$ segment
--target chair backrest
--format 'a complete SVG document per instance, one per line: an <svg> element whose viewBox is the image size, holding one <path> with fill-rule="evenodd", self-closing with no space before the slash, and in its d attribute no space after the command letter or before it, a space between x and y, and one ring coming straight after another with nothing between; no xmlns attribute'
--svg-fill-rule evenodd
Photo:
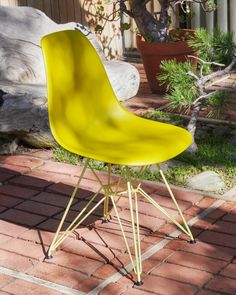
<svg viewBox="0 0 236 295"><path fill-rule="evenodd" d="M101 60L95 49L84 34L78 31L70 30L53 33L42 38L41 42L45 63L47 80L48 102L49 121L52 132L56 140L63 146L62 137L64 136L73 138L83 133L90 128L90 124L95 124L102 120L107 121L114 113L118 116L126 111L116 97L108 78ZM60 130L60 135L57 131Z"/></svg>

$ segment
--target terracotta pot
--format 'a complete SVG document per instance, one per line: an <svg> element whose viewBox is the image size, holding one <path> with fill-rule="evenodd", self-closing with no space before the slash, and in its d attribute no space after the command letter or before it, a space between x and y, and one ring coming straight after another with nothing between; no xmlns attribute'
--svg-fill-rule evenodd
<svg viewBox="0 0 236 295"><path fill-rule="evenodd" d="M166 92L166 87L160 84L156 78L157 75L161 73L160 66L161 61L164 60L176 59L176 61L181 62L185 61L187 59L187 55L194 55L193 49L188 46L187 41L181 41L161 43L150 43L146 42L138 35L136 39L137 43L137 47L140 52L148 81L152 93L156 93L160 94ZM181 30L180 36L183 36L187 32L193 34L193 30Z"/></svg>

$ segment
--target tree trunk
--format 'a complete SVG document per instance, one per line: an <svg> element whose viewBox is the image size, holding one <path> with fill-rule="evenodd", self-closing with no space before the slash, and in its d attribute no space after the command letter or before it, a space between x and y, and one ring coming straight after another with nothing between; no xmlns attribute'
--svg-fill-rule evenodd
<svg viewBox="0 0 236 295"><path fill-rule="evenodd" d="M201 108L201 104L199 103L193 107L193 109L190 120L187 126L187 130L191 133L193 140L192 144L190 146L187 150L188 152L193 153L197 152L197 145L195 141L195 136L197 120L198 120L199 114Z"/></svg>
<svg viewBox="0 0 236 295"><path fill-rule="evenodd" d="M168 1L163 1L159 0L161 7L159 18L160 19L155 19L153 15L147 10L145 1L141 0L129 0L130 5L133 16L141 35L148 41L155 42L164 42L167 40L168 32L169 19L168 12L169 4L168 6Z"/></svg>
<svg viewBox="0 0 236 295"><path fill-rule="evenodd" d="M24 141L32 146L41 148L44 147L52 147L55 143L55 142L50 131L48 119L47 105L46 90L45 86L35 85L22 85L11 83L7 86L5 81L5 85L1 85L1 89L7 94L2 94L0 108L0 135L12 135Z"/></svg>

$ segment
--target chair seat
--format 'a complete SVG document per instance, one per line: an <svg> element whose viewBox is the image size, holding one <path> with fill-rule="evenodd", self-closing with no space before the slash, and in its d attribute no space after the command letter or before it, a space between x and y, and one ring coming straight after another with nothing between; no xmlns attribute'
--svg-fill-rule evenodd
<svg viewBox="0 0 236 295"><path fill-rule="evenodd" d="M83 131L67 128L63 131L63 140L55 134L54 135L57 140L64 148L82 156L98 160L109 163L123 165L139 166L160 163L172 158L184 151L192 143L192 137L186 130L172 125L153 121L136 116L124 110L123 114L119 118L111 118L105 122L99 120L88 125Z"/></svg>

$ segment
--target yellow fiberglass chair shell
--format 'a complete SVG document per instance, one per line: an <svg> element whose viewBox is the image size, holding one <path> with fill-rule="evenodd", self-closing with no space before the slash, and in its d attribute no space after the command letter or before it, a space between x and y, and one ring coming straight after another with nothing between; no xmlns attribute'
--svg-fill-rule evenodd
<svg viewBox="0 0 236 295"><path fill-rule="evenodd" d="M41 42L45 63L47 79L48 103L48 108L50 127L55 140L65 149L89 159L95 159L108 163L108 176L110 176L111 164L125 165L127 190L120 192L117 188L115 192L110 182L104 186L93 169L92 169L104 193L104 198L98 201L98 206L104 201L104 218L108 219L109 214L108 207L108 200L110 199L118 219L124 239L126 240L114 199L117 195L126 193L130 201L130 210L133 210L133 200L139 194L149 201L172 221L194 241L192 234L174 197L162 171L160 173L183 220L184 225L180 224L147 194L142 189L140 184L134 189L131 180L129 166L141 166L141 170L145 167L152 164L158 164L174 157L184 151L192 143L192 137L185 129L167 124L153 121L136 116L125 109L118 100L112 88L103 65L96 51L85 35L78 31L67 30L50 34L42 38ZM74 198L86 168L90 167L88 159L73 193L47 255L50 257L52 251L56 249L65 238L94 210L92 208L87 214L82 210L66 231L61 233L61 229ZM141 284L142 262L140 246L138 214L134 216L131 211L131 215L135 252L135 261L133 259L128 246L127 250L137 276L137 283ZM136 201L134 210L138 211ZM83 218L81 213L86 214Z"/></svg>

